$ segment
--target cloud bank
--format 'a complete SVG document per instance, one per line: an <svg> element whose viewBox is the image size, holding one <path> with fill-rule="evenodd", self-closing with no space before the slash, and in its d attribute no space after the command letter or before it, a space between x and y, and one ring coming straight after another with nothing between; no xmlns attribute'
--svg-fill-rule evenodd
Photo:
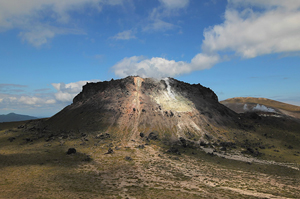
<svg viewBox="0 0 300 199"><path fill-rule="evenodd" d="M92 80L88 81L81 81L69 83L68 84L62 83L52 83L52 85L57 91L55 94L56 101L57 100L63 102L72 102L73 98L80 92L82 91L82 86L83 86L87 83L93 82L97 82L100 80Z"/></svg>
<svg viewBox="0 0 300 199"><path fill-rule="evenodd" d="M300 43L298 42L300 38L300 10L299 12L300 5L299 1L288 0L286 1L251 1L231 0L228 8L225 13L225 19L224 23L213 27L204 31L203 50L207 52L232 51L243 58L253 58L262 55L274 53L282 53L300 51ZM249 5L253 6L257 6L261 9L265 9L262 11L258 11L248 8ZM246 7L241 11L234 9L238 6L241 6Z"/></svg>
<svg viewBox="0 0 300 199"><path fill-rule="evenodd" d="M173 60L169 60L159 57L155 57L148 59L142 56L136 56L125 58L112 67L116 75L120 77L125 77L131 75L137 75L143 77L153 77L157 78L179 76L177 75L189 73L195 70L199 70L208 69L212 67L212 66L220 61L220 57L217 55L211 55L211 56L204 54L197 54L191 61L190 63L185 62L181 61L177 62Z"/></svg>
<svg viewBox="0 0 300 199"><path fill-rule="evenodd" d="M55 0L16 0L10 1L0 0L0 32L15 28L16 29L20 30L19 37L24 41L28 42L34 46L39 47L49 42L53 38L58 35L65 34L84 34L84 32L72 24L72 18L69 13L72 11L79 11L88 7L92 8L99 12L101 11L103 6L108 5L114 6L123 4L123 0L63 0L59 1Z"/></svg>
<svg viewBox="0 0 300 199"><path fill-rule="evenodd" d="M17 111L28 110L34 111L42 108L43 109L53 114L53 111L57 111L69 104L72 103L73 98L82 90L82 86L89 82L97 82L100 80L91 80L87 81L82 81L67 83L68 84L62 83L52 83L52 86L55 88L56 92L49 92L50 89L40 89L32 95L26 94L16 94L14 87L19 87L23 88L28 87L24 85L10 84L0 84L0 112L12 112Z"/></svg>
<svg viewBox="0 0 300 199"><path fill-rule="evenodd" d="M120 32L113 37L112 38L112 39L119 40L123 40L136 39L136 35L135 37L134 32L135 31L129 30L126 31Z"/></svg>
<svg viewBox="0 0 300 199"><path fill-rule="evenodd" d="M189 0L159 0L165 8L170 9L179 9L187 7L188 3L189 5Z"/></svg>
<svg viewBox="0 0 300 199"><path fill-rule="evenodd" d="M205 29L203 33L204 38L202 42L202 52L196 55L190 62L176 61L158 57L148 59L143 56L133 56L122 60L113 66L113 70L117 76L122 77L129 75L137 75L151 77L165 77L169 76L173 77L189 73L193 71L207 69L224 60L227 60L229 56L233 54L237 57L247 59L269 54L278 53L284 53L286 54L300 51L300 1L296 0L267 0L263 1L257 0L228 0L228 5L225 12L223 23ZM183 1L160 0L165 11L161 12L157 9L152 11L151 20L154 22L149 24L144 29L161 30L171 29L175 26L161 20L161 17L172 11L184 8L189 4L189 0Z"/></svg>

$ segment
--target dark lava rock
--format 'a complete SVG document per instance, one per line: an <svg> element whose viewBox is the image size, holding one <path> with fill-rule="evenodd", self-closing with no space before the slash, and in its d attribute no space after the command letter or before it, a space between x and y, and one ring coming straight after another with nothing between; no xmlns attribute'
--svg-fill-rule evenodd
<svg viewBox="0 0 300 199"><path fill-rule="evenodd" d="M107 153L104 154L110 154L114 153L113 149L111 148L109 148Z"/></svg>
<svg viewBox="0 0 300 199"><path fill-rule="evenodd" d="M245 115L247 117L254 120L261 120L262 119L257 113L253 112L246 112Z"/></svg>
<svg viewBox="0 0 300 199"><path fill-rule="evenodd" d="M182 137L179 138L180 144L184 147L193 148L197 148L196 147L195 143L186 139Z"/></svg>
<svg viewBox="0 0 300 199"><path fill-rule="evenodd" d="M207 143L203 141L200 141L200 146L207 146Z"/></svg>
<svg viewBox="0 0 300 199"><path fill-rule="evenodd" d="M90 155L88 155L82 160L88 162L92 161L92 159Z"/></svg>
<svg viewBox="0 0 300 199"><path fill-rule="evenodd" d="M186 140L182 137L180 137L179 140L181 143L183 147L187 147Z"/></svg>
<svg viewBox="0 0 300 199"><path fill-rule="evenodd" d="M113 143L110 143L106 146L110 148L114 146Z"/></svg>
<svg viewBox="0 0 300 199"><path fill-rule="evenodd" d="M83 146L87 144L86 142L82 142L82 143L79 144Z"/></svg>
<svg viewBox="0 0 300 199"><path fill-rule="evenodd" d="M125 159L125 160L129 161L132 161L132 158L130 156L126 156Z"/></svg>
<svg viewBox="0 0 300 199"><path fill-rule="evenodd" d="M11 142L15 140L17 138L13 137L9 137L8 140Z"/></svg>
<svg viewBox="0 0 300 199"><path fill-rule="evenodd" d="M140 137L144 138L142 137L144 137L144 133L141 132L140 135Z"/></svg>
<svg viewBox="0 0 300 199"><path fill-rule="evenodd" d="M222 151L226 151L228 149L225 147L221 147L220 150Z"/></svg>
<svg viewBox="0 0 300 199"><path fill-rule="evenodd" d="M266 147L264 145L260 145L259 148L261 149L265 149Z"/></svg>
<svg viewBox="0 0 300 199"><path fill-rule="evenodd" d="M255 152L254 149L253 149L249 147L248 146L247 151L252 154Z"/></svg>
<svg viewBox="0 0 300 199"><path fill-rule="evenodd" d="M211 140L213 138L209 135L205 134L205 138L208 140Z"/></svg>
<svg viewBox="0 0 300 199"><path fill-rule="evenodd" d="M255 157L257 157L263 154L261 153L257 150L250 147L248 147L247 150L242 152L242 153L247 154L249 154Z"/></svg>
<svg viewBox="0 0 300 199"><path fill-rule="evenodd" d="M73 154L77 153L76 152L76 149L74 148L69 148L67 152L68 155Z"/></svg>
<svg viewBox="0 0 300 199"><path fill-rule="evenodd" d="M110 138L110 134L106 133L102 133L97 135L94 137L97 139L105 139Z"/></svg>
<svg viewBox="0 0 300 199"><path fill-rule="evenodd" d="M30 138L25 138L24 140L27 142L32 142L34 141Z"/></svg>
<svg viewBox="0 0 300 199"><path fill-rule="evenodd" d="M177 148L173 147L172 147L166 151L168 152L166 153L171 153L179 155L181 155L181 154Z"/></svg>
<svg viewBox="0 0 300 199"><path fill-rule="evenodd" d="M46 143L47 142L48 142L54 139L54 134L49 135L47 138L45 138Z"/></svg>
<svg viewBox="0 0 300 199"><path fill-rule="evenodd" d="M227 148L236 148L236 144L232 142L222 142L221 141L220 146Z"/></svg>
<svg viewBox="0 0 300 199"><path fill-rule="evenodd" d="M155 132L151 132L148 136L148 139L151 140L159 140L159 136L158 132L154 131Z"/></svg>
<svg viewBox="0 0 300 199"><path fill-rule="evenodd" d="M146 147L144 145L140 145L136 148L143 149Z"/></svg>
<svg viewBox="0 0 300 199"><path fill-rule="evenodd" d="M214 156L214 153L213 152L211 153L208 152L207 154L211 156Z"/></svg>

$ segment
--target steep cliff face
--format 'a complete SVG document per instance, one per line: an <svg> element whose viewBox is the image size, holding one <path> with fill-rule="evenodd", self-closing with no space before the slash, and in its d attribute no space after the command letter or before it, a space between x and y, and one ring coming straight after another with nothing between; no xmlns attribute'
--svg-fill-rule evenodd
<svg viewBox="0 0 300 199"><path fill-rule="evenodd" d="M211 89L204 87L199 84L195 85L191 85L172 78L168 78L161 80L137 77L128 77L123 79L94 83L87 83L83 88L82 92L75 97L72 104L68 106L48 120L45 125L52 130L62 130L70 132L83 132L87 133L100 132L106 132L111 134L118 138L127 140L140 138L140 132L147 136L153 131L162 139L177 139L181 137L195 141L206 138L222 138L227 136L219 134L219 130L235 124L238 119L238 115L218 102L217 96Z"/></svg>

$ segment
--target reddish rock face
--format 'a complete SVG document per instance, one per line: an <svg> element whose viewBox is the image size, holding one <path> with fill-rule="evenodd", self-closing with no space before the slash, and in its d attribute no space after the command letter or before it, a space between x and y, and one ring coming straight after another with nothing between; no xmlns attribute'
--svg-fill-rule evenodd
<svg viewBox="0 0 300 199"><path fill-rule="evenodd" d="M172 78L167 78L160 80L149 78L133 77L131 76L123 79L94 83L87 83L83 88L82 92L75 97L72 104L68 106L48 120L45 124L48 128L53 130L76 131L89 133L96 132L105 132L119 138L128 140L140 138L140 132L147 136L152 132L157 132L159 137L168 137L176 139L182 137L196 141L198 141L208 135L212 137L218 137L222 136L217 133L217 129L232 125L238 120L237 114L219 103L216 94L210 89L199 85L184 83Z"/></svg>

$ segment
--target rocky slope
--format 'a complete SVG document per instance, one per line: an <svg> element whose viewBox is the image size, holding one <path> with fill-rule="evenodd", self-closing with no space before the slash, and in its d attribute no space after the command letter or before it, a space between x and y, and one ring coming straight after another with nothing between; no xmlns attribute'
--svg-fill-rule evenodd
<svg viewBox="0 0 300 199"><path fill-rule="evenodd" d="M72 104L61 111L48 120L45 125L47 129L71 132L91 133L92 132L103 132L111 134L116 137L124 140L139 139L141 133L147 137L152 131L160 138L172 139L176 140L181 137L198 142L202 139L222 137L218 132L221 129L236 125L238 121L238 114L237 114L218 102L217 96L211 89L201 86L200 84L192 85L170 78L159 80L149 78L133 77L131 76L123 79L94 83L87 83L83 88L82 92L75 97ZM226 136L222 139L227 140Z"/></svg>

